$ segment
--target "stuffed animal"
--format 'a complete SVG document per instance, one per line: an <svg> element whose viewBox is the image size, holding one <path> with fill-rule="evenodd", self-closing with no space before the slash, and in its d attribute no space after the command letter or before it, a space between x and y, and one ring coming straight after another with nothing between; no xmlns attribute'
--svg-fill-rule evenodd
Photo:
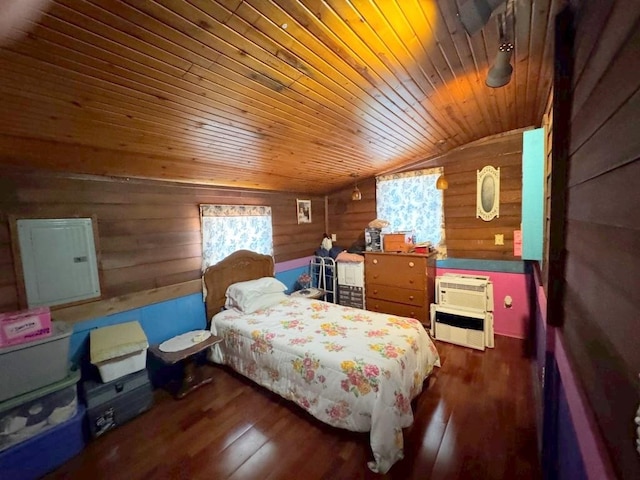
<svg viewBox="0 0 640 480"><path fill-rule="evenodd" d="M326 249L324 250L330 251L332 248L333 247L331 238L325 233L321 244L321 248Z"/></svg>

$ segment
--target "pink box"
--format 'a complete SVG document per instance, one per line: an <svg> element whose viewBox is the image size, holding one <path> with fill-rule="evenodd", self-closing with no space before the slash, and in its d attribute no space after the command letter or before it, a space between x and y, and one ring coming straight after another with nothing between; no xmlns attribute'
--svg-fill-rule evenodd
<svg viewBox="0 0 640 480"><path fill-rule="evenodd" d="M15 312L0 313L0 346L7 346L19 344L41 339L52 335L51 316L49 307L39 307L37 308Z"/></svg>

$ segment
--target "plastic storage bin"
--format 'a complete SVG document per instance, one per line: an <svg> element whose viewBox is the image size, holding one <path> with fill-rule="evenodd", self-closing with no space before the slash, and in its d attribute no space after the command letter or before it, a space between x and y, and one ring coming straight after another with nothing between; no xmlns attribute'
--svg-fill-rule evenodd
<svg viewBox="0 0 640 480"><path fill-rule="evenodd" d="M83 431L83 422L85 415L84 406L79 405L75 416L65 422L10 448L0 452L0 478L15 480L35 480L54 470L81 452L85 444L85 437Z"/></svg>
<svg viewBox="0 0 640 480"><path fill-rule="evenodd" d="M69 374L69 342L72 331L72 327L64 322L52 321L53 332L51 336L41 340L13 346L0 348L0 402L62 380Z"/></svg>
<svg viewBox="0 0 640 480"><path fill-rule="evenodd" d="M91 363L97 366L103 382L109 382L131 373L142 370L146 367L146 354L148 347L147 338L138 321L134 321L92 330L90 334L90 351Z"/></svg>
<svg viewBox="0 0 640 480"><path fill-rule="evenodd" d="M0 403L0 451L4 450L12 445L23 441L68 420L75 415L77 408L77 384L80 379L80 371L73 371L64 379L55 383Z"/></svg>

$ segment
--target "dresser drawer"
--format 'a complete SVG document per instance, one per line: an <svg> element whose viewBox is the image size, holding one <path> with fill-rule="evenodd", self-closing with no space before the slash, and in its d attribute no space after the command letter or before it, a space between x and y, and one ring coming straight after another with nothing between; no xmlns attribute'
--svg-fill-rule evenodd
<svg viewBox="0 0 640 480"><path fill-rule="evenodd" d="M367 254L365 257L365 277L366 283L373 283L412 289L424 289L426 285L427 269L427 263L424 257L393 254L381 255L375 255Z"/></svg>
<svg viewBox="0 0 640 480"><path fill-rule="evenodd" d="M365 270L374 270L379 268L383 271L392 270L400 270L407 273L414 272L419 275L426 275L427 257L416 255L407 255L388 253L390 254L375 254L367 253L365 256Z"/></svg>
<svg viewBox="0 0 640 480"><path fill-rule="evenodd" d="M425 324L429 324L429 318L426 306L416 306L391 302L374 298L367 295L366 300L366 309L370 311L380 312L398 316L414 318Z"/></svg>
<svg viewBox="0 0 640 480"><path fill-rule="evenodd" d="M373 284L368 284L367 296L380 300L385 300L397 303L401 303L421 307L426 306L426 294L424 290L415 290L398 287L393 287L385 285Z"/></svg>
<svg viewBox="0 0 640 480"><path fill-rule="evenodd" d="M392 270L382 271L382 269L368 269L365 276L365 285L369 285L376 284L381 285L396 286L401 288L414 289L419 289L424 290L426 285L426 278L424 274L411 274L404 271Z"/></svg>

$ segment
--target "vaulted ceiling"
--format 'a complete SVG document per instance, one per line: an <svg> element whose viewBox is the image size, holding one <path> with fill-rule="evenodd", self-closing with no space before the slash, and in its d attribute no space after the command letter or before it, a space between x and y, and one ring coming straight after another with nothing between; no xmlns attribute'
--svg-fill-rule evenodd
<svg viewBox="0 0 640 480"><path fill-rule="evenodd" d="M354 174L364 178L428 158L489 135L540 123L551 85L553 16L561 0L511 0L515 30L512 81L505 87L493 90L484 84L500 42L495 17L478 33L468 36L456 15L455 0L54 0L35 25L27 25L21 38L0 48L0 163L78 173L159 179L183 182L324 194L352 183Z"/></svg>

